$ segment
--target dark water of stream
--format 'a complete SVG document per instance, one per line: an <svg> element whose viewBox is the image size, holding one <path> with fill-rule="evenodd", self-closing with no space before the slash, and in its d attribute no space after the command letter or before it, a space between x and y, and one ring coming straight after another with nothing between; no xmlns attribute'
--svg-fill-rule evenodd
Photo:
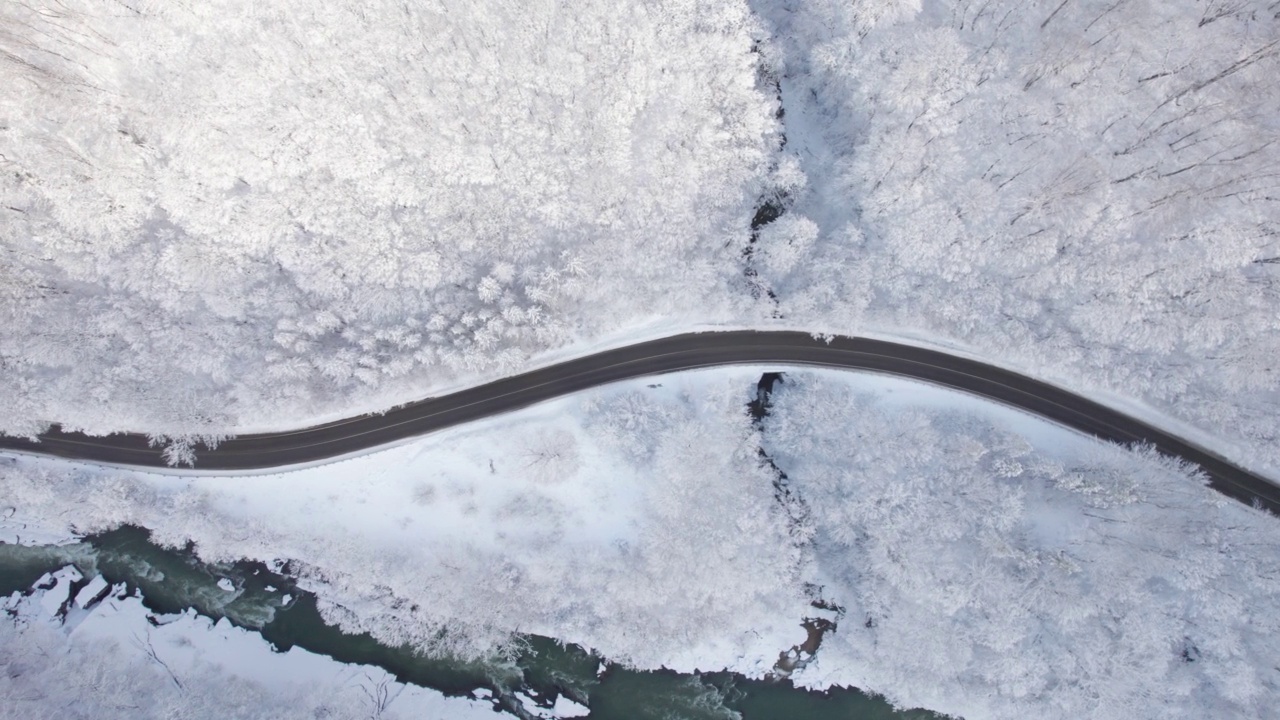
<svg viewBox="0 0 1280 720"><path fill-rule="evenodd" d="M487 688L498 709L523 717L551 705L559 694L589 706L592 720L730 720L804 720L809 719L922 720L940 717L924 711L896 711L883 701L856 690L837 688L823 694L796 688L787 681L765 682L727 673L684 674L667 671L638 671L607 663L575 645L562 646L550 638L525 636L526 648L514 661L477 662L423 655L410 648L385 646L366 634L348 635L321 620L314 596L298 589L291 580L259 563L210 564L199 561L191 550L166 549L150 542L148 530L126 526L70 545L33 547L0 544L0 596L27 590L45 573L72 564L87 577L100 573L109 583L123 583L141 592L146 606L156 613L178 613L190 608L212 618L225 617L237 625L257 631L282 652L294 646L344 662L379 666L405 682L436 689L451 695L468 695ZM236 592L227 592L216 584L225 577L235 583Z"/></svg>

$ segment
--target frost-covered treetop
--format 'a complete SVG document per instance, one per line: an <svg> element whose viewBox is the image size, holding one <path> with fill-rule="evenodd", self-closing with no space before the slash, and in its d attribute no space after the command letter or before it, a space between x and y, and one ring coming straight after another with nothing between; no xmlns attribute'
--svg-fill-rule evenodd
<svg viewBox="0 0 1280 720"><path fill-rule="evenodd" d="M446 371L502 368L566 338L693 307L724 316L762 169L774 144L773 100L755 89L754 22L743 3L489 2L250 3L233 0L191 4L76 0L0 7L0 169L0 352L3 393L19 401L0 410L0 429L20 430L46 419L169 432L238 424L282 411L313 412L310 397L333 403L404 377L426 388Z"/></svg>

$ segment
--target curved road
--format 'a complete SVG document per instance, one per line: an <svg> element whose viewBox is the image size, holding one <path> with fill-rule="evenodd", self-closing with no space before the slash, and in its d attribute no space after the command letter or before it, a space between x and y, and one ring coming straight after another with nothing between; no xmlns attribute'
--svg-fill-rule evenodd
<svg viewBox="0 0 1280 720"><path fill-rule="evenodd" d="M1162 453L1199 465L1209 477L1212 488L1234 499L1280 513L1280 487L1262 476L1246 471L1210 451L1115 410L1040 381L993 366L931 350L866 338L836 337L830 344L800 332L735 331L686 334L645 342L579 358L440 397L423 399L379 415L365 415L293 431L240 436L197 454L201 471L263 469L335 457L525 407L542 401L621 380L688 369L736 364L803 365L888 373L965 391L1033 413L1074 429L1117 443L1148 442ZM99 437L65 433L56 427L40 437L40 442L0 436L0 448L110 464L165 467L160 449L149 447L145 436L125 433Z"/></svg>

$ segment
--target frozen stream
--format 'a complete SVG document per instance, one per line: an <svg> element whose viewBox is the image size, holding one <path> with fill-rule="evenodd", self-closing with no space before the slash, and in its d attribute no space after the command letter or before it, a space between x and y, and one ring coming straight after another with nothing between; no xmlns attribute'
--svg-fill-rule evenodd
<svg viewBox="0 0 1280 720"><path fill-rule="evenodd" d="M294 646L343 662L378 666L407 683L436 689L451 695L493 696L496 707L522 717L549 717L558 695L589 705L591 718L752 718L935 718L922 711L897 712L882 701L849 688L820 693L795 688L788 682L764 682L726 673L681 674L672 672L638 672L607 663L575 646L562 647L549 638L527 636L527 649L512 662L475 663L444 657L423 657L406 648L387 647L365 635L347 635L321 621L313 596L297 589L287 577L258 563L211 565L198 561L192 553L162 548L150 542L148 531L127 526L71 545L34 547L0 544L0 595L26 591L45 574L72 564L87 578L100 575L110 583L127 583L130 589L140 591L147 607L158 614L177 613L190 608L215 619L224 617L240 627L255 630L282 652Z"/></svg>

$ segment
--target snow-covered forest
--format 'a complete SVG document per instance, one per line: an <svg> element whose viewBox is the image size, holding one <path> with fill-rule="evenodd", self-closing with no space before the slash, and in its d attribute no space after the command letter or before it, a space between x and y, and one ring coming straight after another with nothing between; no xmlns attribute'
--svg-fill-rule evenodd
<svg viewBox="0 0 1280 720"><path fill-rule="evenodd" d="M1150 454L1106 445L966 396L899 381L834 372L790 373L776 390L771 415L756 427L744 410L758 374L736 369L663 377L658 388L638 382L592 392L335 465L267 477L195 478L77 468L58 461L17 460L0 468L0 494L15 509L0 525L10 538L38 530L90 532L127 522L153 528L155 539L181 547L191 540L204 560L257 559L279 568L286 559L304 588L319 594L326 617L349 631L367 631L383 641L476 655L499 652L516 631L549 635L640 667L729 668L757 677L770 671L781 652L803 641L808 616L836 621L813 661L791 677L805 686L852 685L887 696L893 703L977 718L1133 718L1261 717L1280 692L1280 650L1272 640L1280 630L1280 527L1272 517L1219 497L1192 473ZM778 475L755 454L763 446L786 477L780 491Z"/></svg>
<svg viewBox="0 0 1280 720"><path fill-rule="evenodd" d="M55 420L97 431L129 429L174 436L289 425L382 406L529 365L547 350L681 327L779 322L816 331L890 333L950 346L1081 389L1147 405L1223 440L1234 457L1280 465L1275 358L1280 349L1277 218L1280 101L1276 11L1268 0L934 0L813 0L479 3L250 4L227 0L191 6L125 0L7 3L0 7L0 194L0 391L0 429L28 434ZM762 202L787 211L754 233L748 227Z"/></svg>
<svg viewBox="0 0 1280 720"><path fill-rule="evenodd" d="M816 579L825 596L844 608L843 622L823 648L815 684L836 680L883 691L895 704L930 707L967 718L1265 717L1280 694L1280 655L1272 639L1280 632L1280 529L1274 517L1242 507L1209 491L1192 472L1146 451L1117 448L1047 428L1032 432L1026 419L865 391L830 373L788 377L764 433L765 446L807 505Z"/></svg>
<svg viewBox="0 0 1280 720"><path fill-rule="evenodd" d="M702 327L790 327L821 333L875 333L957 350L1134 410L1257 469L1280 465L1280 8L1274 0L484 0L163 3L143 0L0 0L0 433L35 434L52 422L95 432L130 430L181 438L290 427L382 408L624 340ZM1213 495L1194 472L1140 449L1110 447L962 396L886 380L790 371L759 423L743 410L760 369L693 373L607 387L332 465L261 477L215 478L127 472L26 457L0 457L0 542L83 533L134 523L209 560L256 559L290 571L344 630L463 656L506 652L519 632L555 637L636 667L727 668L760 677L805 636L806 617L836 622L797 684L853 684L898 703L976 718L1266 717L1280 696L1280 527L1272 517ZM74 676L109 685L130 672L165 708L164 671L140 656L113 667L108 645L68 645L58 630L0 622L0 694L75 692L50 678ZM210 675L201 692L226 702L231 680Z"/></svg>
<svg viewBox="0 0 1280 720"><path fill-rule="evenodd" d="M1236 443L1240 451L1280 466L1276 356L1280 355L1280 40L1280 20L1271 0L895 0L864 2L780 0L753 4L771 22L773 72L780 78L788 142L782 160L807 182L786 188L791 217L763 236L759 277L774 287L782 314L796 322L851 332L871 326L895 333L919 333L1071 385L1140 400Z"/></svg>
<svg viewBox="0 0 1280 720"><path fill-rule="evenodd" d="M703 322L735 318L748 298L734 292L752 210L778 139L772 98L756 89L755 21L744 4L677 0L649 3L366 2L349 4L220 2L191 4L73 0L0 4L0 195L0 392L13 399L0 410L0 430L31 432L52 419L101 431L128 428L172 435L235 429L252 422L286 424L378 397L385 407L438 386L456 372L508 372L540 350L658 318Z"/></svg>

